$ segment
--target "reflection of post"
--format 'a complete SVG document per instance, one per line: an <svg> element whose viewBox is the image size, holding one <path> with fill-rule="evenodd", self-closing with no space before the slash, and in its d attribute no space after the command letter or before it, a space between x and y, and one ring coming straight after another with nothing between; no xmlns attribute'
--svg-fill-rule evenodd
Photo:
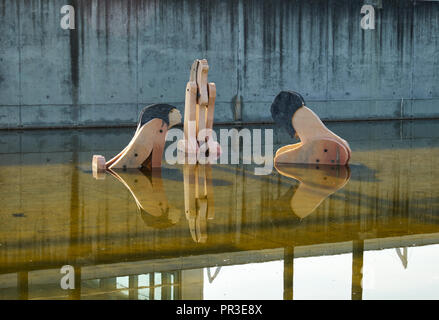
<svg viewBox="0 0 439 320"><path fill-rule="evenodd" d="M173 296L173 300L180 300L182 299L181 290L182 285L181 282L181 275L182 271L180 270L179 270L174 273L174 280L173 285L174 289Z"/></svg>
<svg viewBox="0 0 439 320"><path fill-rule="evenodd" d="M165 273L162 273L162 285L161 296L161 300L170 300L172 299L171 294L171 289L172 285L171 278L171 274L167 272L163 272Z"/></svg>
<svg viewBox="0 0 439 320"><path fill-rule="evenodd" d="M99 285L100 289L104 289L102 290L103 292L108 291L114 291L117 287L117 278L115 277L111 277L113 278L106 278L100 279Z"/></svg>
<svg viewBox="0 0 439 320"><path fill-rule="evenodd" d="M362 291L363 264L364 240L353 240L353 246L352 250L353 254L352 259L352 287L351 296L352 300L362 300L362 296L363 290Z"/></svg>
<svg viewBox="0 0 439 320"><path fill-rule="evenodd" d="M284 248L284 300L292 300L293 298L293 288L294 266L294 248L292 247L286 247L288 248Z"/></svg>
<svg viewBox="0 0 439 320"><path fill-rule="evenodd" d="M67 291L69 291L69 299L76 300L80 300L81 298L81 267L79 266L75 267L74 268L74 280L75 288Z"/></svg>
<svg viewBox="0 0 439 320"><path fill-rule="evenodd" d="M19 272L17 273L18 293L18 298L21 300L28 300L28 293L29 289L28 284L28 272L26 271L24 272Z"/></svg>
<svg viewBox="0 0 439 320"><path fill-rule="evenodd" d="M155 300L155 274L153 273L149 273L149 284L150 288L149 295L149 300Z"/></svg>
<svg viewBox="0 0 439 320"><path fill-rule="evenodd" d="M133 275L129 276L129 299L132 300L137 300L138 298L138 276L136 275Z"/></svg>
<svg viewBox="0 0 439 320"><path fill-rule="evenodd" d="M405 247L403 248L403 252L401 252L401 248L395 248L397 254L401 261L404 268L405 269L407 269L408 263L408 249L409 248Z"/></svg>
<svg viewBox="0 0 439 320"><path fill-rule="evenodd" d="M202 300L204 297L203 289L204 291L204 274L203 276L204 269L200 268L202 269L182 270L181 275L181 298L184 300Z"/></svg>
<svg viewBox="0 0 439 320"><path fill-rule="evenodd" d="M79 172L76 167L79 157L78 152L74 151L73 156L71 186L70 213L70 235L68 253L69 260L69 265L74 266L75 283L75 287L73 290L69 290L69 299L79 300L81 296L81 268L75 264L77 259L80 245L80 222L81 224L80 215L79 184ZM78 150L79 140L78 142L79 136L74 136L75 140L74 145L76 146L74 150Z"/></svg>

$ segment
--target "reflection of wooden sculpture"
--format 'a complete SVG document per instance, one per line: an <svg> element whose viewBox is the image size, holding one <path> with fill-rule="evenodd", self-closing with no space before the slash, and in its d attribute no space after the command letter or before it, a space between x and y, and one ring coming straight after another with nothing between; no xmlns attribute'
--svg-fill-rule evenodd
<svg viewBox="0 0 439 320"><path fill-rule="evenodd" d="M300 218L304 218L310 214L329 196L345 186L350 178L350 171L347 166L315 165L294 165L278 164L274 166L280 174L301 182L290 199L290 206L294 213Z"/></svg>
<svg viewBox="0 0 439 320"><path fill-rule="evenodd" d="M216 94L216 88L215 83L208 83L207 80L209 68L206 58L202 60L195 60L191 69L189 82L187 83L185 101L184 128L184 139L180 140L178 144L178 149L188 154L196 155L202 144L207 143L206 152L219 154L220 150L219 144L212 138L211 131L213 128L214 113Z"/></svg>
<svg viewBox="0 0 439 320"><path fill-rule="evenodd" d="M166 196L163 186L161 175L161 170L153 170L149 171L133 169L135 170L115 170L109 169L108 172L124 185L130 192L133 197L140 212L143 220L148 226L161 229L175 225L180 219L181 210L170 205Z"/></svg>
<svg viewBox="0 0 439 320"><path fill-rule="evenodd" d="M179 111L173 106L166 104L155 104L145 107L141 112L136 132L130 143L117 155L106 163L104 156L95 155L93 158L93 172L104 171L108 169L124 168L122 169L143 167L152 168L161 166L162 156L167 132L169 128L181 122L181 116Z"/></svg>
<svg viewBox="0 0 439 320"><path fill-rule="evenodd" d="M294 138L297 134L300 139L299 143L285 146L277 150L275 158L275 163L298 163L307 164L312 163L336 165L344 165L348 163L351 152L349 145L346 141L339 137L328 129L314 112L305 106L305 101L298 93L290 91L282 91L276 97L271 107L272 116L275 122L286 129L290 135Z"/></svg>
<svg viewBox="0 0 439 320"><path fill-rule="evenodd" d="M214 213L213 190L211 175L211 169L210 165L197 165L185 164L183 169L184 171L184 188L185 214L188 221L191 234L194 241L198 243L205 243L207 240L207 219L214 219Z"/></svg>

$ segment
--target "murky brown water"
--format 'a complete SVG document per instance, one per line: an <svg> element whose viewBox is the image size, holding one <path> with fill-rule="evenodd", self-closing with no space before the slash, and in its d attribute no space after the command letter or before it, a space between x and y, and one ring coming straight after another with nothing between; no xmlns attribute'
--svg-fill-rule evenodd
<svg viewBox="0 0 439 320"><path fill-rule="evenodd" d="M314 299L358 299L439 298L439 121L387 122L330 124L330 128L350 141L353 152L349 168L302 166L280 168L265 176L255 176L253 165L165 166L161 172L119 171L100 180L93 179L90 167L92 154L115 155L129 140L134 129L4 132L0 139L0 222L0 299ZM75 288L64 290L61 286L63 275L60 271L65 264L74 267ZM275 134L275 147L289 142L286 135Z"/></svg>

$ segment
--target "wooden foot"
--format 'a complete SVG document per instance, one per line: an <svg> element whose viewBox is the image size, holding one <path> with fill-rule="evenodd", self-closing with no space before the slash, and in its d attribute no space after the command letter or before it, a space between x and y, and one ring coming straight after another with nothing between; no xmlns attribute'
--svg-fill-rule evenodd
<svg viewBox="0 0 439 320"><path fill-rule="evenodd" d="M100 155L94 155L92 161L92 169L93 177L96 179L101 180L105 179L105 175L106 167L105 157L104 157Z"/></svg>
<svg viewBox="0 0 439 320"><path fill-rule="evenodd" d="M106 170L106 166L105 157L104 157L100 155L94 155L93 158L92 162L92 166L93 172L101 172Z"/></svg>

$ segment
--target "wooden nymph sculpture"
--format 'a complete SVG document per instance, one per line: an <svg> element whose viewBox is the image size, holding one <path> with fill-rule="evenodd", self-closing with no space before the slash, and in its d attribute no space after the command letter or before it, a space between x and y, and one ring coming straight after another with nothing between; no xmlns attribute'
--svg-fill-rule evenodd
<svg viewBox="0 0 439 320"><path fill-rule="evenodd" d="M219 155L220 151L220 145L213 139L212 134L213 125L216 94L216 85L212 82L208 82L208 76L209 66L206 59L196 59L192 65L190 73L190 78L186 88L185 102L184 123L184 139L180 140L178 144L178 149L182 151L186 154L194 155L198 154L201 146L206 143L203 149L207 151L211 154Z"/></svg>
<svg viewBox="0 0 439 320"><path fill-rule="evenodd" d="M351 151L348 143L328 129L314 112L305 106L305 101L301 95L292 91L281 91L275 98L272 104L271 109L272 116L276 124L286 129L290 136L294 138L298 136L301 142L282 147L277 150L274 161L276 163L314 164L346 165L350 158Z"/></svg>
<svg viewBox="0 0 439 320"><path fill-rule="evenodd" d="M92 164L93 168L93 172L101 172L107 169L115 169L120 168L124 169L133 168L140 168L145 167L150 169L156 167L161 167L162 156L167 132L170 128L181 122L181 116L179 111L173 106L166 104L154 104L144 108L140 115L136 131L131 141L120 153L106 163L104 157L99 155L94 155Z"/></svg>

